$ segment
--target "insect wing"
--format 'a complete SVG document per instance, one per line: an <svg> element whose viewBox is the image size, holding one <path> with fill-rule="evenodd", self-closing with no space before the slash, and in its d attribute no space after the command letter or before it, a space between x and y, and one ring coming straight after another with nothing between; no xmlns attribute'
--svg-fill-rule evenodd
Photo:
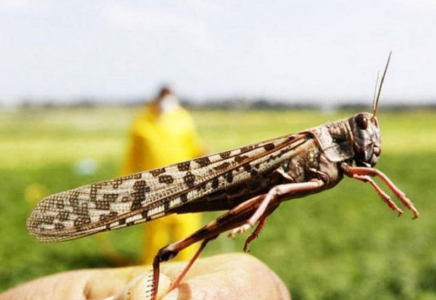
<svg viewBox="0 0 436 300"><path fill-rule="evenodd" d="M87 185L74 189L52 195L41 200L30 215L27 224L29 230L39 241L50 242L70 240L100 232L124 227L144 222L170 214L172 209L231 184L250 179L246 166L253 164L262 164L264 168L274 163L274 155L267 156L279 150L286 152L288 148L296 147L305 137L301 135L288 135L282 137L243 147L148 171Z"/></svg>

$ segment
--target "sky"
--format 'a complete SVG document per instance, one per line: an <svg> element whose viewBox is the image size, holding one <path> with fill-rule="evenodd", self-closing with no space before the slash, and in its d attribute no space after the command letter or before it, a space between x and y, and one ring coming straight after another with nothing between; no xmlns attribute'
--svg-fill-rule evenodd
<svg viewBox="0 0 436 300"><path fill-rule="evenodd" d="M423 101L436 101L436 1L430 0L339 1L335 0L280 1L230 0L215 1L197 0L120 1L108 0L95 1L47 0L0 0L0 105L13 105L24 101L37 103L49 100L57 103L70 102L80 99L98 99L107 102L123 99L152 97L162 84L170 84L179 96L201 102L221 98L264 98L288 102L300 101L335 104L339 102L372 101L377 72L383 70L389 51L393 51L391 63L382 93L382 102L414 104Z"/></svg>

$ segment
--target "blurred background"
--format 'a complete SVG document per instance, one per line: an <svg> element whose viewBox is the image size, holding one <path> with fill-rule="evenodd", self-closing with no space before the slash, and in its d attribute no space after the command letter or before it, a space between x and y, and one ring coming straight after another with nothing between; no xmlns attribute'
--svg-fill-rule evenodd
<svg viewBox="0 0 436 300"><path fill-rule="evenodd" d="M36 202L46 195L119 175L124 160L133 120L164 84L169 85L193 118L199 138L209 153L228 149L294 132L351 115L362 110L370 111L377 72L383 69L390 49L393 56L383 90L378 114L383 138L383 153L377 167L388 175L414 202L422 216L413 222L408 211L400 219L381 201L369 186L346 179L334 189L320 194L286 203L269 218L260 238L251 244L251 253L269 265L286 283L294 299L436 299L436 220L431 217L435 213L436 119L436 2L427 0L349 1L222 1L218 3L210 1L89 1L78 4L70 1L1 0L0 5L0 291L41 276L72 269L115 266L139 262L145 247L140 226L59 244L40 244L27 234L25 221ZM209 245L204 255L242 250L244 236L232 241L223 236ZM101 240L125 259L121 262L110 258ZM212 213L203 215L203 224L218 215Z"/></svg>

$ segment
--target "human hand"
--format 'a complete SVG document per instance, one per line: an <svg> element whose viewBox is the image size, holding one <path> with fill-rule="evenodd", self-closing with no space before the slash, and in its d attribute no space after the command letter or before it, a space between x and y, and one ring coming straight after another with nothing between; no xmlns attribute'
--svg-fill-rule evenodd
<svg viewBox="0 0 436 300"><path fill-rule="evenodd" d="M228 299L289 300L290 296L286 287L280 279L262 262L250 255L239 253L233 253L210 257L198 260L189 271L179 286L172 291L168 291L171 283L183 269L187 262L179 262L162 264L161 269L158 297L162 300L205 300ZM26 283L0 294L0 300L18 299L22 300L33 299L75 300L94 299L117 300L144 300L150 287L151 277L150 267L137 266L111 269L94 269L65 272L37 279Z"/></svg>

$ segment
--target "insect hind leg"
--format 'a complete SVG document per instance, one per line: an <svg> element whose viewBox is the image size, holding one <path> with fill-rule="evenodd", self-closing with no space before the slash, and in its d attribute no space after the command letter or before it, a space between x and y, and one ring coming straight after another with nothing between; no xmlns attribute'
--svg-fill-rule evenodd
<svg viewBox="0 0 436 300"><path fill-rule="evenodd" d="M259 221L259 222L256 228L247 238L244 244L243 252L249 252L248 246L252 241L258 237L264 226L266 222L267 217L262 217Z"/></svg>
<svg viewBox="0 0 436 300"><path fill-rule="evenodd" d="M263 199L263 197L255 197L255 198L245 201L192 234L186 238L166 246L160 249L154 259L153 264L153 275L151 291L153 300L157 300L157 295L159 282L160 268L160 263L170 260L177 255L180 251L197 242L202 241L200 248L182 272L176 279L171 286L171 289L177 288L178 285L189 270L209 241L214 239L224 232L245 223L253 214L257 210Z"/></svg>
<svg viewBox="0 0 436 300"><path fill-rule="evenodd" d="M220 235L216 235L214 236L203 240L199 248L194 255L189 261L187 265L183 270L173 282L170 287L170 291L176 288L194 263L197 259L206 246L211 240L215 239Z"/></svg>

